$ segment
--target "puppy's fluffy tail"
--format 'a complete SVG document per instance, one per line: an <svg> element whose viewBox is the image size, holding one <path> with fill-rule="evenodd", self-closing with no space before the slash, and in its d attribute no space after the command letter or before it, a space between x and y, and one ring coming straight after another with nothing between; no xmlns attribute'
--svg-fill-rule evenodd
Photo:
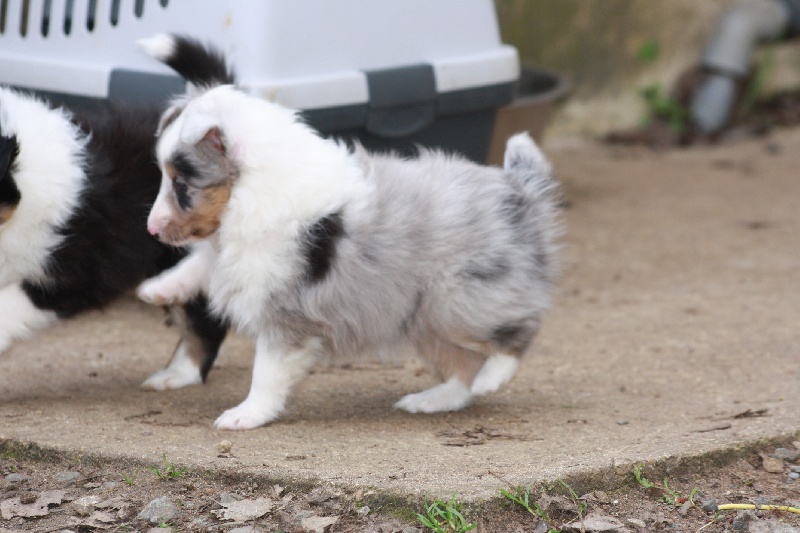
<svg viewBox="0 0 800 533"><path fill-rule="evenodd" d="M558 193L558 183L554 177L551 165L539 148L527 132L523 132L514 135L508 139L504 159L504 170L521 182L524 188L537 197L555 197Z"/></svg>
<svg viewBox="0 0 800 533"><path fill-rule="evenodd" d="M197 40L186 36L167 34L162 33L137 41L138 45L149 55L169 66L189 82L198 87L209 87L235 83L234 76L222 53L214 48L202 44Z"/></svg>

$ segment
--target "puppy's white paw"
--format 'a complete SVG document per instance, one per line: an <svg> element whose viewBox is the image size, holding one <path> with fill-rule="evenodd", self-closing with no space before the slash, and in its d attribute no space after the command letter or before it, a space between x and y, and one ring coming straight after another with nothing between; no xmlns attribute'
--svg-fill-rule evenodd
<svg viewBox="0 0 800 533"><path fill-rule="evenodd" d="M478 395L482 395L496 391L513 377L519 364L518 358L509 355L499 354L488 358L474 379L470 389L472 394Z"/></svg>
<svg viewBox="0 0 800 533"><path fill-rule="evenodd" d="M448 381L421 392L407 395L399 400L393 407L412 413L433 413L459 410L469 404L472 395L465 385L458 379L454 377Z"/></svg>
<svg viewBox="0 0 800 533"><path fill-rule="evenodd" d="M139 286L136 291L137 296L142 300L153 305L177 305L182 304L189 300L193 295L191 290L186 286L172 280L158 277L156 277L143 281Z"/></svg>
<svg viewBox="0 0 800 533"><path fill-rule="evenodd" d="M282 410L266 408L250 403L246 400L236 407L228 410L218 417L214 424L215 429L232 430L241 430L254 429L274 420L279 416Z"/></svg>
<svg viewBox="0 0 800 533"><path fill-rule="evenodd" d="M201 384L202 380L199 369L195 367L192 369L167 367L154 373L140 385L142 388L160 391L176 389L192 385Z"/></svg>

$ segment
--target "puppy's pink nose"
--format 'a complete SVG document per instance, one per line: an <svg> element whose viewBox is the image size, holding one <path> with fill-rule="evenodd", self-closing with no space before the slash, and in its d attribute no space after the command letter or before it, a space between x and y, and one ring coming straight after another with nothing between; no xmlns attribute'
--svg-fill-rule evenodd
<svg viewBox="0 0 800 533"><path fill-rule="evenodd" d="M155 224L148 224L147 228L149 233L153 236L158 236L160 232L160 226Z"/></svg>

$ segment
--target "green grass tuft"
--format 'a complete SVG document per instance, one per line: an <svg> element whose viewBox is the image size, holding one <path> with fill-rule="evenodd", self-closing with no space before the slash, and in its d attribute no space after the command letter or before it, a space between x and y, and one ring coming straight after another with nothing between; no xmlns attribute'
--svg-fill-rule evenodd
<svg viewBox="0 0 800 533"><path fill-rule="evenodd" d="M420 523L425 527L436 533L464 533L477 527L477 524L469 523L463 515L461 511L462 504L456 500L455 492L448 502L437 499L433 502L429 504L425 501L424 508L424 514L417 512L417 517Z"/></svg>

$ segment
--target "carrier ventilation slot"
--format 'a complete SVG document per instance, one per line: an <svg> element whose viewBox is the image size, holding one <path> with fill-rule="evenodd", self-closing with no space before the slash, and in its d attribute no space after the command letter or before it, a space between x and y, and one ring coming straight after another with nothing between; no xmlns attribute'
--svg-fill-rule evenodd
<svg viewBox="0 0 800 533"><path fill-rule="evenodd" d="M7 8L8 0L0 0L0 34L5 34L6 30L7 20Z"/></svg>
<svg viewBox="0 0 800 533"><path fill-rule="evenodd" d="M75 8L75 0L25 0L21 0L18 29L9 27L9 10L12 0L0 0L0 35L17 30L22 37L28 36L30 30L38 29L42 37L46 37L59 30L65 35L71 35L77 24L84 23L87 32L93 32L98 25L103 23L98 14L98 4L102 0L86 0L86 13L76 13ZM110 6L108 24L116 27L121 18L129 15L139 18L143 17L147 4L158 4L163 8L167 8L170 0L134 0L132 12L122 12L123 3L130 10L131 3L127 0L110 0ZM41 21L31 21L32 7L40 1L42 1ZM63 12L58 11L63 8Z"/></svg>

